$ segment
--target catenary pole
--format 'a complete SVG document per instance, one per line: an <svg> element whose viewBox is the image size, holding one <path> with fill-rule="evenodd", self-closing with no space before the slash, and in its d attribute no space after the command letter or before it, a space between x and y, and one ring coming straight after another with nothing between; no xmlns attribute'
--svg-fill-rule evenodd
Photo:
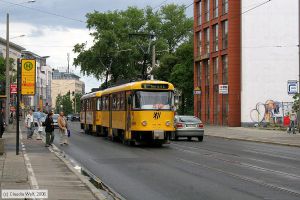
<svg viewBox="0 0 300 200"><path fill-rule="evenodd" d="M299 82L298 91L299 98L298 101L298 115L297 117L298 125L297 125L299 130L298 130L300 134L300 1L298 1L298 40L299 56L299 77L298 84Z"/></svg>
<svg viewBox="0 0 300 200"><path fill-rule="evenodd" d="M19 141L20 129L19 125L20 109L20 105L21 89L21 62L19 57L17 60L17 94L16 117L16 155L19 155Z"/></svg>
<svg viewBox="0 0 300 200"><path fill-rule="evenodd" d="M5 120L8 125L10 109L10 76L9 59L9 15L7 12L6 34L6 97Z"/></svg>

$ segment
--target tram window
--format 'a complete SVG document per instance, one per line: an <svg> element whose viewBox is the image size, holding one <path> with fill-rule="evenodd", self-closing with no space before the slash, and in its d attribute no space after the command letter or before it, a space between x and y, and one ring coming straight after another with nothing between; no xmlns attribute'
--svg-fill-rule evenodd
<svg viewBox="0 0 300 200"><path fill-rule="evenodd" d="M97 110L101 110L102 109L101 102L102 104L101 98L98 98L97 101Z"/></svg>
<svg viewBox="0 0 300 200"><path fill-rule="evenodd" d="M116 98L116 110L120 110L120 95L118 94Z"/></svg>

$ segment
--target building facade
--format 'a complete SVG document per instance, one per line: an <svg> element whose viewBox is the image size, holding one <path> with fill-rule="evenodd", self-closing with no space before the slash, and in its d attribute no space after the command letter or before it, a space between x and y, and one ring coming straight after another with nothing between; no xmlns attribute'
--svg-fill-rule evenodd
<svg viewBox="0 0 300 200"><path fill-rule="evenodd" d="M79 79L81 78L73 73L61 72L58 70L53 70L52 75L52 106L54 109L56 102L56 97L59 95L64 95L68 93L69 91L71 94L76 93L81 94L85 94L85 83Z"/></svg>
<svg viewBox="0 0 300 200"><path fill-rule="evenodd" d="M195 89L200 91L194 97L194 114L207 124L233 126L247 125L259 122L282 119L286 111L291 110L285 106L293 101L292 96L287 95L287 80L297 80L298 70L298 27L297 12L298 0L284 1L271 1L263 4L259 1L247 0L194 0L194 83Z"/></svg>

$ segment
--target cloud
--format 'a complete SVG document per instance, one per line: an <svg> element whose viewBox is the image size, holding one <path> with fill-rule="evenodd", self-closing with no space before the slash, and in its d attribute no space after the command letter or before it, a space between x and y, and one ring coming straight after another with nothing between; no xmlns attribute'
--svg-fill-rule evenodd
<svg viewBox="0 0 300 200"><path fill-rule="evenodd" d="M116 10L121 10L125 9L129 6L136 6L142 8L148 5L155 7L159 5L163 2L168 3L173 3L189 5L193 1L179 0L170 0L166 1L160 0L108 0L36 0L36 2L31 4L20 4L23 6L29 7L30 9L10 4L4 2L20 3L20 0L0 0L0 36L5 38L5 20L6 15L2 13L10 12L10 35L13 37L24 34L27 36L20 38L15 38L11 41L22 46L23 46L28 50L42 56L50 56L47 63L54 68L67 68L67 53L70 53L71 68L76 74L80 75L80 68L76 68L72 66L72 61L76 55L72 52L73 46L77 43L87 42L89 47L92 45L92 41L85 23L79 21L86 21L85 14L96 10L102 12ZM89 92L91 88L99 87L100 83L101 82L92 77L82 77L82 79L86 84L86 91ZM193 9L192 6L187 9L188 16L192 16ZM48 13L50 13L56 14L54 15Z"/></svg>

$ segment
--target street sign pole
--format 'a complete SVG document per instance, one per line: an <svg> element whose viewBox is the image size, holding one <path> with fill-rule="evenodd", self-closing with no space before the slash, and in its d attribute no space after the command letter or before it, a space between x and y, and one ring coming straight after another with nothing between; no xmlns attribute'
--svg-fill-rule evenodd
<svg viewBox="0 0 300 200"><path fill-rule="evenodd" d="M19 58L17 60L17 93L16 116L16 155L19 155L19 139L20 131L19 124L20 108L20 104L21 88L21 62Z"/></svg>

